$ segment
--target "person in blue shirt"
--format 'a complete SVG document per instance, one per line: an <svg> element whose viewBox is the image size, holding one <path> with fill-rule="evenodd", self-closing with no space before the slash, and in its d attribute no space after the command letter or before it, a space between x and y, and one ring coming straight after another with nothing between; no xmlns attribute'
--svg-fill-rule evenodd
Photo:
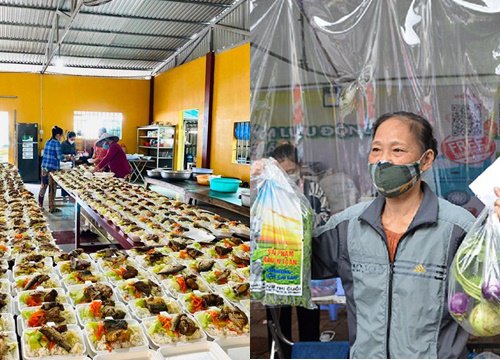
<svg viewBox="0 0 500 360"><path fill-rule="evenodd" d="M41 166L41 186L38 199L39 204L43 209L43 203L46 191L49 186L49 173L60 169L60 161L64 159L64 156L62 152L60 140L61 140L63 134L63 130L57 126L52 127L52 135L51 139L47 141L43 151L43 158ZM53 199L54 199L53 194L55 190L51 184L49 191L49 212L55 212L56 210Z"/></svg>

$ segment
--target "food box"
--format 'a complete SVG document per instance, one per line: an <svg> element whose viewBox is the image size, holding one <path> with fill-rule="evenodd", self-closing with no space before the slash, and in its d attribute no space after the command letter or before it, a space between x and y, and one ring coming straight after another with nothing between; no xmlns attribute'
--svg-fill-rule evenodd
<svg viewBox="0 0 500 360"><path fill-rule="evenodd" d="M89 303L76 305L76 313L79 323L83 327L90 322L94 322L102 320L106 317L109 317L110 313L103 312L103 306L101 300L96 300ZM125 319L132 319L128 309L125 305L120 302L116 302L114 306L115 309L125 312ZM113 316L110 317L114 318Z"/></svg>
<svg viewBox="0 0 500 360"><path fill-rule="evenodd" d="M84 328L85 336L88 342L91 352L95 354L114 352L125 352L141 350L148 350L148 341L138 321L132 319L126 320L107 320L87 323ZM110 324L109 329L113 329L114 325L117 327L125 323L126 323L129 340L123 342L119 336L114 336L112 330L108 330L108 324Z"/></svg>
<svg viewBox="0 0 500 360"><path fill-rule="evenodd" d="M146 300L153 298L142 298L138 299L135 299L129 302L129 306L133 315L140 320L150 317L154 317L158 313L152 313L148 308L146 304ZM162 299L165 304L167 308L166 312L169 314L177 314L183 311L182 307L177 300L166 296L165 296L155 298L157 299Z"/></svg>
<svg viewBox="0 0 500 360"><path fill-rule="evenodd" d="M171 315L166 313L162 313L156 316L144 319L142 323L143 328L151 343L155 347L159 347L181 343L194 343L202 341L206 341L206 335L198 324L191 315L185 314L181 314ZM192 327L193 332L190 331L184 334L180 331L176 330L175 325L176 319L181 316L184 320L189 323L189 327L186 328Z"/></svg>
<svg viewBox="0 0 500 360"><path fill-rule="evenodd" d="M78 326L74 325L67 325L67 331L62 335L69 343L71 347L70 352L57 345L52 345L48 340L46 336L41 333L40 328L35 328L25 329L22 334L21 341L23 358L26 360L36 359L43 360L83 359L86 352L86 347L82 332Z"/></svg>

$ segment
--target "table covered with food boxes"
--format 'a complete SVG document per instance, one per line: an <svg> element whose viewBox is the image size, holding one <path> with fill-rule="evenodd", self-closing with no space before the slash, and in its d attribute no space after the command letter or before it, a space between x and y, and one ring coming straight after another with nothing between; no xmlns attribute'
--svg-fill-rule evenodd
<svg viewBox="0 0 500 360"><path fill-rule="evenodd" d="M0 359L7 359L180 359L199 358L202 354L215 359L249 359L249 244L239 237L214 235L210 240L204 237L200 240L169 232L154 246L134 247L128 250L109 248L88 254L78 248L66 254L57 246L42 211L30 192L26 190L14 166L0 164L0 253L1 259L0 302ZM198 216L194 207L187 207L158 198L153 206L161 206L173 216L178 216L175 207L186 216ZM184 222L181 233L191 231ZM138 235L144 241L150 233ZM149 224L146 217L142 223Z"/></svg>

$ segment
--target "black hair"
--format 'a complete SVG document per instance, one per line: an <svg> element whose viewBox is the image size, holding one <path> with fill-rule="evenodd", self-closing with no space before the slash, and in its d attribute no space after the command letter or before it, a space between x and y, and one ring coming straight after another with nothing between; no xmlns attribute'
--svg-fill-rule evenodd
<svg viewBox="0 0 500 360"><path fill-rule="evenodd" d="M74 131L70 131L69 133L68 131L67 137L68 139L76 137L76 133Z"/></svg>
<svg viewBox="0 0 500 360"><path fill-rule="evenodd" d="M63 131L62 128L58 127L59 126L54 126L52 129L52 138L54 138L55 139L57 135L63 135Z"/></svg>
<svg viewBox="0 0 500 360"><path fill-rule="evenodd" d="M437 141L434 135L433 128L427 119L420 115L411 112L401 111L381 115L374 123L373 128L372 138L374 138L378 128L382 123L391 118L396 118L405 121L409 121L410 131L415 134L421 146L423 152L429 149L434 152L434 157L436 158L438 154Z"/></svg>
<svg viewBox="0 0 500 360"><path fill-rule="evenodd" d="M271 154L270 156L277 160L279 162L286 160L290 160L296 164L300 164L298 159L298 155L296 147L291 144L287 143L277 146Z"/></svg>

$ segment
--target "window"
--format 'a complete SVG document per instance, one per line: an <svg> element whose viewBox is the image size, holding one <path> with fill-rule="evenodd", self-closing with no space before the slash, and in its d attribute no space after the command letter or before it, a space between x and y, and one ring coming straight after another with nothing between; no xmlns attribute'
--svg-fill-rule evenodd
<svg viewBox="0 0 500 360"><path fill-rule="evenodd" d="M97 137L98 129L105 127L107 132L117 136L121 139L122 137L122 130L123 114L114 112L98 112L78 111L74 111L74 130L78 136L87 139L96 139Z"/></svg>
<svg viewBox="0 0 500 360"><path fill-rule="evenodd" d="M250 164L250 122L249 121L245 122L236 122L234 125L234 136L233 161L239 164Z"/></svg>

